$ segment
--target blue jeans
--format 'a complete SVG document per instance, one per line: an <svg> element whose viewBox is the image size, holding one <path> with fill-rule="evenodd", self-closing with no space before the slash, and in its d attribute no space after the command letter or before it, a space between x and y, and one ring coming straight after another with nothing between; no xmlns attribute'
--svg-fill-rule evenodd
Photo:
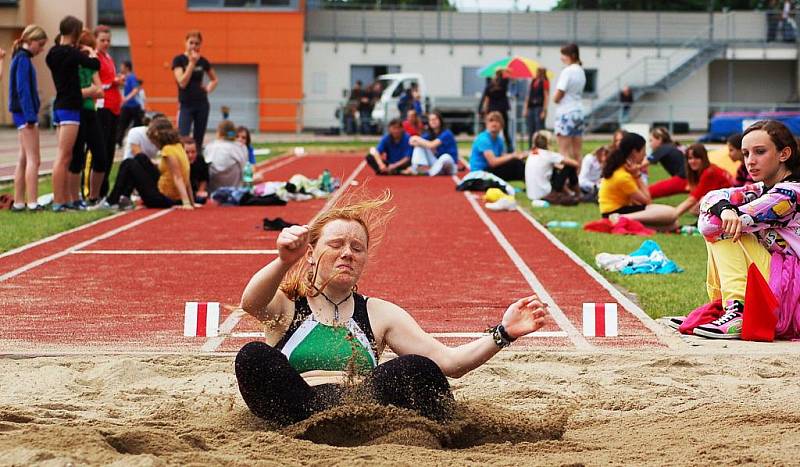
<svg viewBox="0 0 800 467"><path fill-rule="evenodd" d="M371 134L371 110L359 110L360 132L363 134Z"/></svg>

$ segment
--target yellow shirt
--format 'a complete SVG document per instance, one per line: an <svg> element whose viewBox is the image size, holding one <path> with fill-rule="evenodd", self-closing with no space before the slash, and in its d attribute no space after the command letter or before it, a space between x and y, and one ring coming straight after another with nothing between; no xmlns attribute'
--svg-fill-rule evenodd
<svg viewBox="0 0 800 467"><path fill-rule="evenodd" d="M708 158L711 163L725 170L735 178L741 162L731 160L727 147L719 149L708 151Z"/></svg>
<svg viewBox="0 0 800 467"><path fill-rule="evenodd" d="M187 156L181 144L173 144L171 145L166 145L161 148L161 160L159 164L160 177L158 181L158 188L160 192L171 199L180 201L181 197L180 192L174 183L172 174L167 158L173 158L178 161L180 168L181 174L187 185L190 178L190 164Z"/></svg>
<svg viewBox="0 0 800 467"><path fill-rule="evenodd" d="M634 178L624 167L620 167L614 172L610 178L605 178L601 179L598 196L598 200L601 213L609 213L631 204L630 196L638 191L638 184Z"/></svg>

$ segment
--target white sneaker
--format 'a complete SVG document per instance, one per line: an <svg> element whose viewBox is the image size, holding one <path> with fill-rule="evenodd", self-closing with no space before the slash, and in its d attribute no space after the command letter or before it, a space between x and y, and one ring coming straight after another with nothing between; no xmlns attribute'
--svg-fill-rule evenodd
<svg viewBox="0 0 800 467"><path fill-rule="evenodd" d="M118 208L118 206L109 204L105 197L100 200L87 208L87 211L108 210L113 210Z"/></svg>
<svg viewBox="0 0 800 467"><path fill-rule="evenodd" d="M517 204L514 198L509 196L505 196L494 202L490 203L486 203L485 207L490 210L495 211L511 211L516 210Z"/></svg>

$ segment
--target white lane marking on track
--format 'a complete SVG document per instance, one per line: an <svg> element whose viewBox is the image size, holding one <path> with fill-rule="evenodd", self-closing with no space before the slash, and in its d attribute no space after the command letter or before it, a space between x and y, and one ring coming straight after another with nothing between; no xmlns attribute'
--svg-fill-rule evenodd
<svg viewBox="0 0 800 467"><path fill-rule="evenodd" d="M490 335L486 333L472 332L450 332L446 333L431 333L430 335L435 338L478 338ZM563 331L540 331L524 336L527 338L543 338L564 337L568 337L567 333ZM239 338L261 338L265 337L265 332L239 332L237 333L231 333L226 337Z"/></svg>
<svg viewBox="0 0 800 467"><path fill-rule="evenodd" d="M25 265L1 275L0 276L0 282L4 281L37 267L70 254L75 251L102 240L104 240L154 219L158 218L167 214L173 210L173 209L163 210L139 219L97 236L69 247L59 252L31 262Z"/></svg>
<svg viewBox="0 0 800 467"><path fill-rule="evenodd" d="M277 254L278 250L185 250L84 250L70 252L73 254L115 255L273 255Z"/></svg>
<svg viewBox="0 0 800 467"><path fill-rule="evenodd" d="M114 214L74 228L66 231L60 232L50 236L24 245L1 254L0 255L0 259L13 255L37 246L50 242L67 235L83 230L107 221L111 220L128 213L129 212L120 212L115 214Z"/></svg>
<svg viewBox="0 0 800 467"><path fill-rule="evenodd" d="M465 197L500 245L507 254L533 290L543 302L549 305L548 311L561 329L565 331L570 339L577 348L583 350L592 349L593 347L581 334L570 321L525 262L519 255L497 226L488 216L478 204L470 193L464 192Z"/></svg>
<svg viewBox="0 0 800 467"><path fill-rule="evenodd" d="M611 296L615 298L622 307L628 311L641 321L643 325L653 332L660 341L671 348L686 348L686 343L679 337L672 334L661 325L654 320L642 309L610 283L608 280L571 250L527 212L520 207L517 207L518 212L530 223L546 237L550 242L562 251L579 266L583 268L592 278L608 291Z"/></svg>
<svg viewBox="0 0 800 467"><path fill-rule="evenodd" d="M342 182L340 189L335 192L328 200L320 211L323 212L333 205L336 201L347 189L355 178L366 166L366 162L362 161L354 170L346 180ZM220 332L231 332L246 313L242 310L236 310L229 315L220 327ZM200 350L206 352L215 352L218 347L223 343L225 336L209 337Z"/></svg>

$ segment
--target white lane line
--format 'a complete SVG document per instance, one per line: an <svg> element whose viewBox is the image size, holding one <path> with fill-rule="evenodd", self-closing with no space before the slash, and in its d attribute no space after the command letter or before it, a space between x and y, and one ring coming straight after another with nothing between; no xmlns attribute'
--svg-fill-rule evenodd
<svg viewBox="0 0 800 467"><path fill-rule="evenodd" d="M496 225L481 208L470 193L464 192L464 196L504 250L542 302L549 305L548 312L577 348L583 350L593 349L593 347L569 320L535 275Z"/></svg>
<svg viewBox="0 0 800 467"><path fill-rule="evenodd" d="M658 323L645 313L646 312L611 284L608 280L565 245L546 228L522 208L517 207L517 211L550 241L554 245L563 252L579 266L583 269L615 298L621 306L639 319L645 327L652 331L661 342L671 348L686 348L686 343L679 337L671 333L662 325Z"/></svg>
<svg viewBox="0 0 800 467"><path fill-rule="evenodd" d="M284 166L298 160L297 156L291 155L288 155L277 158L268 160L256 165L256 170L261 173L268 172Z"/></svg>
<svg viewBox="0 0 800 467"><path fill-rule="evenodd" d="M79 250L70 252L73 254L81 254L88 255L92 254L99 255L274 255L279 252L276 250Z"/></svg>
<svg viewBox="0 0 800 467"><path fill-rule="evenodd" d="M48 237L38 240L0 254L0 259L13 255L37 246L50 242L67 235L89 228L93 226L117 218L130 212L120 212L74 228L63 232L57 233ZM267 172L285 165L297 159L295 155L287 154L260 162L256 165L256 169L260 172Z"/></svg>
<svg viewBox="0 0 800 467"><path fill-rule="evenodd" d="M19 247L0 254L0 259L13 255L37 246L50 242L67 235L92 227L101 223L106 222L126 214L130 213L130 211L125 211L114 214L74 228L66 231L60 232L45 238L23 245Z"/></svg>
<svg viewBox="0 0 800 467"><path fill-rule="evenodd" d="M237 324L247 313L239 307L227 317L220 327L219 330L220 335L215 337L208 338L201 348L201 352L214 352L222 343L227 335L230 335Z"/></svg>
<svg viewBox="0 0 800 467"><path fill-rule="evenodd" d="M366 161L362 161L355 169L347 179L342 183L340 188L331 196L318 214L324 212L334 204L351 185L351 183L366 165ZM220 328L220 333L225 332L230 333L246 313L242 310L237 310L226 317ZM200 350L207 352L215 352L218 347L223 343L225 336L209 337Z"/></svg>
<svg viewBox="0 0 800 467"><path fill-rule="evenodd" d="M431 333L430 335L435 338L478 338L490 335L486 333L472 332L451 332L447 333ZM568 337L567 333L562 331L539 331L525 336L525 338L543 338L564 337ZM235 332L227 335L227 337L236 338L265 338L265 332Z"/></svg>
<svg viewBox="0 0 800 467"><path fill-rule="evenodd" d="M124 225L100 235L74 245L59 252L34 261L23 266L8 272L0 276L0 282L10 279L27 271L70 254L87 246L108 238L170 213L173 209L162 210Z"/></svg>

